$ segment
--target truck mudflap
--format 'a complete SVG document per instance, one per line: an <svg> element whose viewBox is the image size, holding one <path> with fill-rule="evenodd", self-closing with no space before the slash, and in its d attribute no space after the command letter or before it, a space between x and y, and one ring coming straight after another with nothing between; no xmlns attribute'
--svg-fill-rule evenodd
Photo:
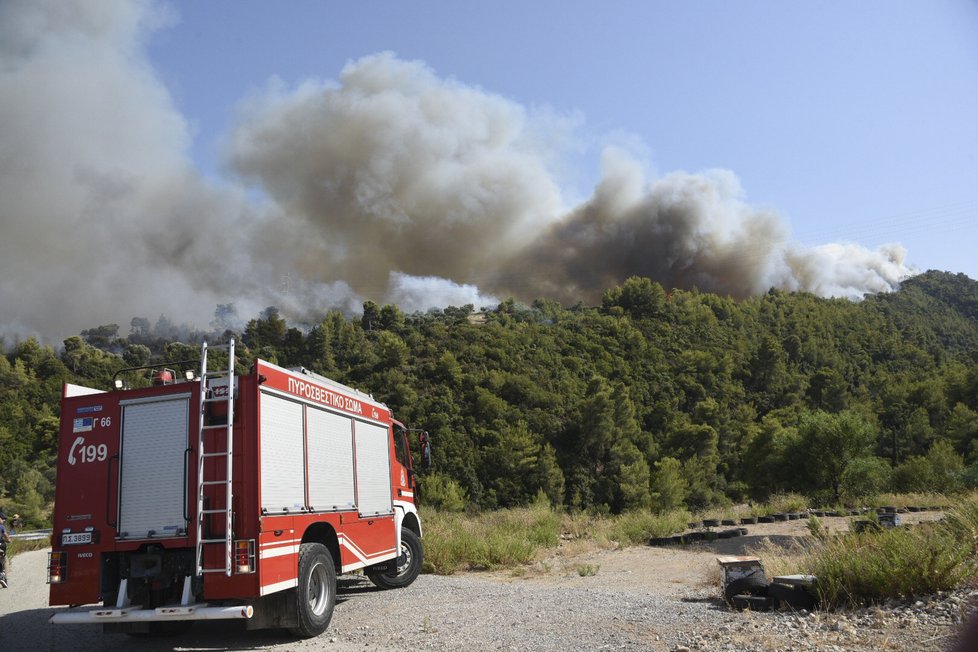
<svg viewBox="0 0 978 652"><path fill-rule="evenodd" d="M56 613L50 617L49 622L53 624L81 624L137 622L189 621L231 619L250 619L254 613L252 605L224 606L210 606L205 603L187 606L178 605L147 609L137 607L115 608L108 608L80 611L69 610Z"/></svg>

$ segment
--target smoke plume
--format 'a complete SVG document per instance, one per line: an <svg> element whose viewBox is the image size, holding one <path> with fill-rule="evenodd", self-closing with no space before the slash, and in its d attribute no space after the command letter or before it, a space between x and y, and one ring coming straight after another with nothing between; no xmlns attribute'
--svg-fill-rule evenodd
<svg viewBox="0 0 978 652"><path fill-rule="evenodd" d="M396 303L408 311L462 304L491 305L506 296L596 302L604 290L632 275L648 275L669 288L693 286L742 298L774 287L850 297L891 289L910 272L899 245L872 251L851 243L804 249L792 243L786 222L776 213L747 205L735 174L724 170L650 177L641 162L614 148L604 152L601 180L586 202L570 206L558 174L567 147L574 144L579 118L529 108L458 81L441 77L423 63L383 53L350 62L335 81L307 81L292 89L277 79L240 103L237 120L226 136L226 159L233 176L219 183L204 179L190 159L191 132L145 53L145 39L174 19L153 3L124 0L8 0L0 4L0 328L4 336L36 334L53 341L94 325L165 313L174 320L207 324L216 305L233 303L245 318L272 304L290 318L310 318L331 308L355 311L365 299Z"/></svg>

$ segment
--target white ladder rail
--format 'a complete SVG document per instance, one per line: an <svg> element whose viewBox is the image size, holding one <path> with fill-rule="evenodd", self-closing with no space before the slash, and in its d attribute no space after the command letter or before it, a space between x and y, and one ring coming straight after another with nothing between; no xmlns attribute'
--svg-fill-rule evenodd
<svg viewBox="0 0 978 652"><path fill-rule="evenodd" d="M202 343L200 384L200 406L197 463L197 509L196 546L196 574L223 572L229 577L232 573L233 539L233 512L232 508L234 397L235 365L234 338L227 345L215 346L211 349L228 351L228 367L226 371L209 372L207 367L208 355L208 346L206 342ZM224 567L204 567L204 546L224 543ZM226 463L224 480L205 479L205 460L224 456ZM205 520L209 521L211 515L224 513L224 538L204 538ZM207 424L207 405L222 401L226 402L227 416L226 423L215 425ZM205 493L208 487L225 485L224 508L205 508ZM208 397L208 378L226 377L228 382L226 397ZM211 451L206 449L206 433L222 429L225 433L225 450Z"/></svg>

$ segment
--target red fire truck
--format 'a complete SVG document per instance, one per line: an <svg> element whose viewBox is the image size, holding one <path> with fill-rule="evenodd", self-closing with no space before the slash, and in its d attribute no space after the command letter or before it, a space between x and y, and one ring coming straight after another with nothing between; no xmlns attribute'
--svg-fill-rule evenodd
<svg viewBox="0 0 978 652"><path fill-rule="evenodd" d="M286 369L257 359L248 375L235 375L234 340L223 346L229 363L218 371L208 370L208 346L203 344L200 365L178 374L180 362L154 372L151 387L128 388L117 373L113 392L66 385L63 393L53 535L48 567L51 606L101 603L101 607L62 610L51 616L52 623L102 623L107 631L142 633L178 630L199 619L246 619L248 628L281 627L300 637L315 637L327 628L335 604L336 575L360 569L381 589L409 586L420 572L423 554L408 429L392 418L390 409L370 396L303 369ZM420 432L422 457L429 461L428 433Z"/></svg>

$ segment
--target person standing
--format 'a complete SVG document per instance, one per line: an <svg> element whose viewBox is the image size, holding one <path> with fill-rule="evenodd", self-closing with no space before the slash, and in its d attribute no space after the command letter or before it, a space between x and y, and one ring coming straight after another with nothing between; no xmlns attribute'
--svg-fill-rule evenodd
<svg viewBox="0 0 978 652"><path fill-rule="evenodd" d="M5 526L6 520L6 515L0 510L0 588L8 588L8 581L6 575L6 557L7 545L10 541L10 537Z"/></svg>

